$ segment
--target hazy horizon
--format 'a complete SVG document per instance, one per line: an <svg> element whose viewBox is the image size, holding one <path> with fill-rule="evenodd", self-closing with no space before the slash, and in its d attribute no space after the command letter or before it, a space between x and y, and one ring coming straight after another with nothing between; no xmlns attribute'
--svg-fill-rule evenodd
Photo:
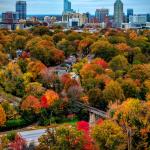
<svg viewBox="0 0 150 150"><path fill-rule="evenodd" d="M63 8L63 0L54 0L56 1L48 0L26 0L27 2L27 11L28 15L42 15L47 14L51 15L51 14L55 15L59 15L62 14ZM72 3L72 8L78 12L78 11L82 13L85 12L90 12L90 14L94 14L96 9L103 8L108 8L110 11L110 15L113 15L113 7L115 0L79 0L70 0ZM124 11L125 15L126 13L127 8L133 8L135 14L143 14L150 13L150 1L148 0L122 0L122 1L124 4ZM16 0L0 0L0 13L7 11L15 11L15 4Z"/></svg>

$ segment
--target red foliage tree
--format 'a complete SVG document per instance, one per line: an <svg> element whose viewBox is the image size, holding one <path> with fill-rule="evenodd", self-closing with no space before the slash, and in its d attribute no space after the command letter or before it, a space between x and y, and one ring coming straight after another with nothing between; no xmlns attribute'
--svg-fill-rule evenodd
<svg viewBox="0 0 150 150"><path fill-rule="evenodd" d="M26 146L26 142L20 135L16 135L15 140L9 144L9 149L12 150L23 150Z"/></svg>
<svg viewBox="0 0 150 150"><path fill-rule="evenodd" d="M104 69L108 68L108 64L105 60L100 58L101 59L97 58L99 59L96 59L92 62L99 65Z"/></svg>
<svg viewBox="0 0 150 150"><path fill-rule="evenodd" d="M52 106L58 99L59 101L59 96L55 91L51 90L47 90L43 96L42 95L41 101L41 105L43 108L47 108Z"/></svg>
<svg viewBox="0 0 150 150"><path fill-rule="evenodd" d="M103 118L102 120L101 118L97 120L96 124L101 125L103 124Z"/></svg>
<svg viewBox="0 0 150 150"><path fill-rule="evenodd" d="M83 131L84 133L88 133L89 131L89 123L85 121L79 121L81 122L77 122L77 128L79 131Z"/></svg>
<svg viewBox="0 0 150 150"><path fill-rule="evenodd" d="M42 96L41 101L41 107L44 108L48 108L47 98L44 96Z"/></svg>
<svg viewBox="0 0 150 150"><path fill-rule="evenodd" d="M93 141L89 133L89 123L85 121L79 121L81 122L77 122L77 130L82 131L83 132L84 146L83 150L96 150L96 148L93 144Z"/></svg>

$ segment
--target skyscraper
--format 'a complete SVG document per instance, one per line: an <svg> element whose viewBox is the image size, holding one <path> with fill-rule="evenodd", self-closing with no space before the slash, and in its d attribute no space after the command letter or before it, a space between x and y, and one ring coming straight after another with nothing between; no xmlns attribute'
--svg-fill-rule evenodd
<svg viewBox="0 0 150 150"><path fill-rule="evenodd" d="M24 19L25 21L27 13L27 8L26 1L17 1L16 4L16 11L18 14L18 19Z"/></svg>
<svg viewBox="0 0 150 150"><path fill-rule="evenodd" d="M73 9L71 9L71 2L67 0L64 0L64 13L69 12L73 12Z"/></svg>
<svg viewBox="0 0 150 150"><path fill-rule="evenodd" d="M9 12L2 13L2 22L6 24L12 24L17 23L17 14L15 12L7 11Z"/></svg>
<svg viewBox="0 0 150 150"><path fill-rule="evenodd" d="M133 9L127 9L127 22L129 22L129 16L133 16Z"/></svg>
<svg viewBox="0 0 150 150"><path fill-rule="evenodd" d="M123 22L123 4L121 0L116 0L116 2L114 4L114 21L115 27L121 27L121 25Z"/></svg>
<svg viewBox="0 0 150 150"><path fill-rule="evenodd" d="M147 22L150 22L150 14L147 14Z"/></svg>
<svg viewBox="0 0 150 150"><path fill-rule="evenodd" d="M98 22L103 23L101 22L105 22L105 20L109 13L109 10L107 9L96 9L95 16L98 21Z"/></svg>

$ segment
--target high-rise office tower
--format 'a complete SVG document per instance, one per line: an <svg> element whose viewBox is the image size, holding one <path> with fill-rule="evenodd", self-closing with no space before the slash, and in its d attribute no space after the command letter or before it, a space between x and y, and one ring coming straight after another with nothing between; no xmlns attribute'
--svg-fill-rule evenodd
<svg viewBox="0 0 150 150"><path fill-rule="evenodd" d="M64 10L65 14L67 12L73 12L73 10L71 8L71 2L67 0L64 0Z"/></svg>
<svg viewBox="0 0 150 150"><path fill-rule="evenodd" d="M15 12L7 11L9 12L2 13L2 22L6 24L12 24L17 23L17 14Z"/></svg>
<svg viewBox="0 0 150 150"><path fill-rule="evenodd" d="M89 12L86 12L85 14L87 18L88 23L90 23L91 16Z"/></svg>
<svg viewBox="0 0 150 150"><path fill-rule="evenodd" d="M133 16L133 9L127 9L127 22L129 22L129 16Z"/></svg>
<svg viewBox="0 0 150 150"><path fill-rule="evenodd" d="M16 4L16 11L18 15L18 19L22 19L26 20L27 10L27 6L26 1L17 1Z"/></svg>
<svg viewBox="0 0 150 150"><path fill-rule="evenodd" d="M150 14L147 14L147 22L150 22Z"/></svg>
<svg viewBox="0 0 150 150"><path fill-rule="evenodd" d="M116 0L116 2L114 4L114 19L115 27L121 27L121 25L123 22L123 4L121 0Z"/></svg>
<svg viewBox="0 0 150 150"><path fill-rule="evenodd" d="M109 13L109 10L107 9L96 9L95 16L98 21L98 22L103 23L101 22L105 22L105 20Z"/></svg>

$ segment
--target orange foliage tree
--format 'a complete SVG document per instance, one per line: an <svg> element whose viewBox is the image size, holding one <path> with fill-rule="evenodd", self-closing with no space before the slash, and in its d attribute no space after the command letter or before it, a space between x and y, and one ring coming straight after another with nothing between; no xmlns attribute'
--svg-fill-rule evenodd
<svg viewBox="0 0 150 150"><path fill-rule="evenodd" d="M43 96L42 95L41 102L41 106L45 108L45 107L48 108L46 107L51 107L54 103L55 101L59 100L59 95L55 92L52 90L47 90Z"/></svg>
<svg viewBox="0 0 150 150"><path fill-rule="evenodd" d="M31 96L29 96L22 102L21 107L22 110L28 110L26 111L31 110L32 110L36 113L38 113L41 107L40 105L40 101L35 97L30 95Z"/></svg>
<svg viewBox="0 0 150 150"><path fill-rule="evenodd" d="M33 75L34 79L39 75L41 71L47 68L41 61L31 61L28 65L27 70L28 68L28 72L31 72Z"/></svg>
<svg viewBox="0 0 150 150"><path fill-rule="evenodd" d="M6 115L4 110L2 106L1 105L0 103L0 126L3 126L5 124L6 120Z"/></svg>
<svg viewBox="0 0 150 150"><path fill-rule="evenodd" d="M71 79L71 78L69 74L66 74L62 76L61 79L62 84L63 82L64 88L67 92L69 88L75 86L79 86L79 84L75 79Z"/></svg>

